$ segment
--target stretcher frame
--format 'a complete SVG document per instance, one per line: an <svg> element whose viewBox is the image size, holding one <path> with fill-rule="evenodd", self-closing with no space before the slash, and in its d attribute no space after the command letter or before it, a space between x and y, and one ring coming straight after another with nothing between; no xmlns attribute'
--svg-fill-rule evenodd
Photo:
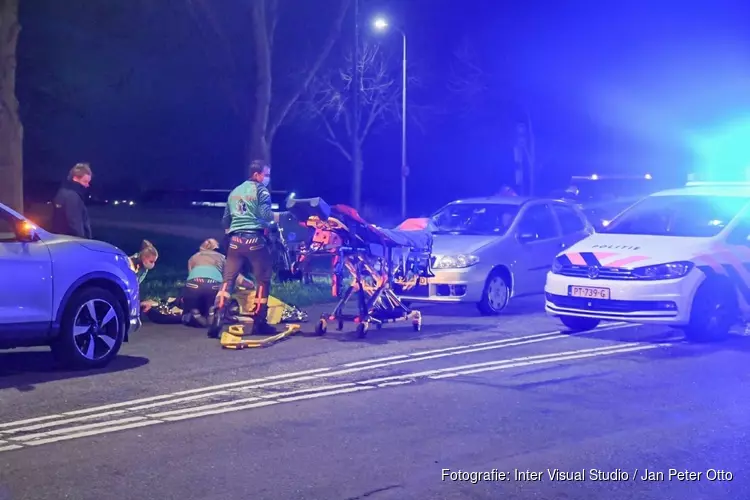
<svg viewBox="0 0 750 500"><path fill-rule="evenodd" d="M420 331L422 327L422 315L420 311L412 309L401 301L392 289L394 274L394 251L397 247L403 252L404 247L391 244L383 237L377 243L371 243L352 233L351 229L336 216L330 216L325 221L316 216L312 216L304 223L309 227L336 235L343 241L356 239L360 245L342 244L329 247L326 242L311 242L298 256L297 265L301 264L307 259L324 255L333 256L332 295L340 299L330 314L322 314L316 325L315 333L320 336L327 333L329 323L335 322L338 331L343 330L345 322L353 322L357 325L356 330L358 338L365 338L372 324L379 330L385 323L401 321L411 321L414 331ZM410 281L401 285L407 288L416 284L420 278L432 276L429 257L425 262L427 276L414 275ZM345 269L353 279L351 283L341 295L340 291ZM357 300L357 314L346 314L344 310L351 299ZM370 249L373 244L377 245L383 249L383 255L379 257L374 256ZM406 262L402 259L401 264L405 267L409 260L407 255ZM431 246L425 250L431 253ZM363 224L359 220L354 224ZM407 254L413 251L409 248Z"/></svg>

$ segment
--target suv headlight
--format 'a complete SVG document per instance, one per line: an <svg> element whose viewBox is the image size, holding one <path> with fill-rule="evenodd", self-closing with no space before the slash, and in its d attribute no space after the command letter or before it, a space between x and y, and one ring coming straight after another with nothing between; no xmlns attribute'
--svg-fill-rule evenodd
<svg viewBox="0 0 750 500"><path fill-rule="evenodd" d="M449 255L438 258L433 266L434 269L451 269L466 268L474 265L478 263L479 259L477 256L469 254L460 254L456 255Z"/></svg>
<svg viewBox="0 0 750 500"><path fill-rule="evenodd" d="M633 269L632 273L640 279L653 280L663 280L680 278L686 275L694 266L694 264L690 262L671 262L673 263L668 263L651 266L641 267Z"/></svg>

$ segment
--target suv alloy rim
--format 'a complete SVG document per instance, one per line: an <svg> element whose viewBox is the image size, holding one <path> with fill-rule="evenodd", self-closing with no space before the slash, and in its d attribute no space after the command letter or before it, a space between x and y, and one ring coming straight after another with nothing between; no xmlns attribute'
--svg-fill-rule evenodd
<svg viewBox="0 0 750 500"><path fill-rule="evenodd" d="M105 300L99 299L91 299L83 304L77 311L73 324L73 338L77 349L84 357L92 361L100 359L110 353L115 345L120 331L120 324L115 308Z"/></svg>

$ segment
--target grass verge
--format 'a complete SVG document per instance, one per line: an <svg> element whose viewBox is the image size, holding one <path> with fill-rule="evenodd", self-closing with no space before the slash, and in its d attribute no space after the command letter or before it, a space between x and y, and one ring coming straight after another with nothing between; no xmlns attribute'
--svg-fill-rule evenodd
<svg viewBox="0 0 750 500"><path fill-rule="evenodd" d="M138 251L142 241L147 238L159 251L159 258L154 269L150 272L141 286L141 299L160 299L177 296L183 286L188 273L187 268L188 259L197 251L202 240L137 230L102 227L94 227L93 232L96 239L113 244L130 255ZM299 282L272 282L271 294L282 301L301 307L333 301L330 280L317 279L314 284L303 284Z"/></svg>

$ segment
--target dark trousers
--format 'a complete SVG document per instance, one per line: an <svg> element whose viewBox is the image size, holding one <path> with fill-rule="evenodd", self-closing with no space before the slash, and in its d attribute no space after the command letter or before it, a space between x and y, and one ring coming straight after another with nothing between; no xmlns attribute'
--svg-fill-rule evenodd
<svg viewBox="0 0 750 500"><path fill-rule="evenodd" d="M223 282L220 290L217 295L216 305L222 309L228 306L237 278L248 263L256 283L255 307L252 313L256 323L265 323L267 319L268 297L269 297L273 267L272 256L268 239L262 232L238 232L231 235L229 242L226 260L223 275Z"/></svg>
<svg viewBox="0 0 750 500"><path fill-rule="evenodd" d="M196 278L186 282L182 292L182 309L186 312L198 311L201 316L208 316L210 308L214 305L217 294L221 287L221 283L214 280L201 278Z"/></svg>

